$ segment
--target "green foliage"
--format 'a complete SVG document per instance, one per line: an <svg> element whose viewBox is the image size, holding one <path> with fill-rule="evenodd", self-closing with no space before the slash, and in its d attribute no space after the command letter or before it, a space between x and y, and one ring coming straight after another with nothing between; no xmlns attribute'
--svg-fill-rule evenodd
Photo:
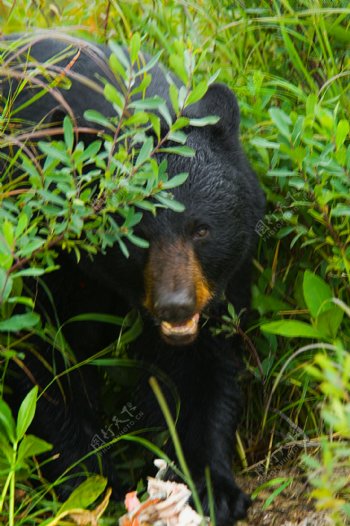
<svg viewBox="0 0 350 526"><path fill-rule="evenodd" d="M282 320L266 323L261 326L262 330L272 334L276 334L287 337L299 337L317 339L322 339L331 341L336 338L339 329L342 321L344 312L341 307L333 302L332 291L330 287L326 284L324 280L307 269L304 274L303 287L304 301L309 310L311 318L311 324L296 320Z"/></svg>
<svg viewBox="0 0 350 526"><path fill-rule="evenodd" d="M0 507L0 517L4 508L5 502L8 502L8 522L9 526L15 525L15 497L16 481L28 479L31 474L33 464L31 458L51 450L52 446L43 440L32 435L27 435L26 433L31 423L35 413L38 393L38 387L34 386L24 399L18 411L17 421L14 420L11 410L4 400L0 400L0 480L1 484Z"/></svg>
<svg viewBox="0 0 350 526"><path fill-rule="evenodd" d="M310 495L317 500L317 508L329 511L336 524L343 524L350 516L348 504L350 493L348 474L350 470L350 449L349 445L350 431L350 355L342 342L342 325L344 313L350 314L348 307L342 302L332 297L331 287L321 278L308 270L304 272L303 287L304 302L308 309L309 323L295 320L281 320L263 324L261 328L267 333L296 338L311 338L319 342L297 350L283 366L273 386L268 405L270 406L272 396L277 389L278 384L289 365L298 355L312 349L319 351L304 369L311 379L317 381L322 400L320 428L329 434L320 438L320 459L310 455L303 455L304 465L309 474L310 483L314 488ZM270 498L276 493L272 492Z"/></svg>
<svg viewBox="0 0 350 526"><path fill-rule="evenodd" d="M348 476L350 468L350 447L349 443L350 433L350 354L338 344L332 356L321 352L316 355L313 363L306 367L307 372L319 382L319 388L325 400L322 405L321 414L329 434L323 437L320 444L320 454L319 458L304 456L304 463L310 475L310 483L314 488L311 494L317 501L317 508L331 510L333 518L336 524L345 524L350 517L349 501L350 497L350 489Z"/></svg>
<svg viewBox="0 0 350 526"><path fill-rule="evenodd" d="M23 30L24 20L36 27L78 26L80 35L104 41L112 38L111 69L128 89L128 61L115 41L130 45L130 61L135 62L141 47L175 71L190 91L170 85L169 94L178 120L170 125L173 151L191 155L185 145L184 128L190 123L181 116L181 108L204 93L207 85L219 73L218 79L235 90L240 104L242 142L263 184L268 202L266 217L257 227L259 246L252 303L257 313L244 336L250 377L246 384L247 411L240 430L244 462L263 461L267 472L272 451L299 439L321 444L319 456L308 456L307 467L318 503L334 511L339 524L349 515L348 494L349 453L348 446L349 379L347 354L350 344L349 295L350 287L350 181L349 2L267 1L220 2L216 0L192 2L163 1L71 3L58 0L52 3L4 0L0 5L4 32ZM35 316L33 299L24 292L22 280L25 275L39 276L55 269L57 247L77 252L88 249L95 253L117 242L126 255L125 239L146 246L132 232L144 209L154 210L154 203L180 211L182 206L171 198L172 184L181 184L183 175L168 181L165 166L156 166L153 154L161 150L159 112L166 121L170 118L159 98L135 101L131 118L122 118L122 129L115 144L112 140L127 100L106 83L105 95L114 104L118 117L114 122L91 110L85 117L104 128L105 134L88 148L73 143L74 125L66 119L63 141L41 142L38 154L45 158L45 180L34 159L27 157L25 149L10 161L5 184L0 185L0 273L2 356L11 360L21 346L17 330L40 331L43 323ZM237 315L230 309L223 321L226 335L241 331ZM270 503L289 481L277 476ZM138 140L130 153L123 146L123 136L136 136ZM122 216L121 230L110 220L113 210ZM20 164L26 179L8 176ZM151 127L157 140L151 141L145 132ZM1 119L2 132L7 129L7 120ZM15 306L22 306L22 313L14 313ZM115 191L114 179L122 182Z"/></svg>
<svg viewBox="0 0 350 526"><path fill-rule="evenodd" d="M30 488L26 488L27 495L23 495L23 501L17 510L18 505L15 491L21 482L33 477L38 471L38 464L33 462L33 458L51 450L52 445L37 437L26 433L35 415L39 387L35 386L29 392L20 405L16 422L10 408L4 401L0 399L0 517L4 517L7 510L8 524L10 526L17 524L33 524L39 519L42 525L53 526L66 516L75 512L89 518L89 512L84 510L93 503L103 492L108 481L100 476L92 476L78 486L61 506L57 507L54 501L47 506L43 506L46 489L37 488L37 494ZM35 501L42 501L42 508L39 513L35 508ZM25 509L24 520L18 516L21 512L21 508ZM54 518L45 519L49 509ZM97 508L96 513L97 517L104 511ZM110 491L105 498L107 506L110 495Z"/></svg>
<svg viewBox="0 0 350 526"><path fill-rule="evenodd" d="M104 490L108 481L104 478L98 475L91 477L85 481L73 491L66 501L62 505L59 510L59 514L75 509L83 509L87 507L93 503L100 495Z"/></svg>
<svg viewBox="0 0 350 526"><path fill-rule="evenodd" d="M267 509L273 502L287 487L291 485L292 479L288 477L279 477L268 481L264 483L255 489L252 494L252 498L254 499L263 491L267 489L274 488L272 492L266 500L263 505L263 509Z"/></svg>

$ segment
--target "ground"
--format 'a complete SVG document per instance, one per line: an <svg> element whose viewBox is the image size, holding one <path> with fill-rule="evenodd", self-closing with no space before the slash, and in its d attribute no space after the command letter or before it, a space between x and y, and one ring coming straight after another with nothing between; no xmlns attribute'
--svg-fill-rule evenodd
<svg viewBox="0 0 350 526"><path fill-rule="evenodd" d="M273 501L267 509L263 509L264 502L271 494L274 489L268 488L264 489L255 500L249 511L247 520L238 522L239 526L331 526L335 523L323 512L317 512L313 504L312 500L308 497L310 488L300 472L295 468L283 468L278 472L274 471L272 476L258 475L251 476L243 475L236 477L240 487L248 493L252 493L256 487L262 485L273 478L282 477L293 477L293 483L288 487L277 497Z"/></svg>

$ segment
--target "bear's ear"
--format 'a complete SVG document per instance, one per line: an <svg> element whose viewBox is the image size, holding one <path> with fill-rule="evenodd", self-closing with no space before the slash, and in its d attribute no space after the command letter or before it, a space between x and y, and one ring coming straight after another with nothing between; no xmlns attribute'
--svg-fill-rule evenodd
<svg viewBox="0 0 350 526"><path fill-rule="evenodd" d="M211 125L210 128L214 129L216 133L218 132L228 136L236 136L239 130L240 114L237 100L234 94L225 84L219 83L214 83L209 87L207 92L203 98L197 103L190 106L186 109L185 115L190 118L201 118L213 115L217 116L221 119L214 125Z"/></svg>

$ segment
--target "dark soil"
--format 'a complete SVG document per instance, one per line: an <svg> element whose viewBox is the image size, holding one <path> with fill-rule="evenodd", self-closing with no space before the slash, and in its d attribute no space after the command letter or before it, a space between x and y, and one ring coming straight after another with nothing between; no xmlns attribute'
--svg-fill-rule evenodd
<svg viewBox="0 0 350 526"><path fill-rule="evenodd" d="M300 472L295 468L289 469L276 470L267 476L254 474L248 476L242 475L236 478L240 487L250 494L257 488L270 480L281 477L292 478L293 482L276 497L268 507L264 508L265 502L271 494L276 488L276 486L264 488L254 500L253 504L250 508L247 521L240 521L238 526L331 526L334 524L330 517L324 512L316 511L313 501L309 498L310 489L309 485Z"/></svg>

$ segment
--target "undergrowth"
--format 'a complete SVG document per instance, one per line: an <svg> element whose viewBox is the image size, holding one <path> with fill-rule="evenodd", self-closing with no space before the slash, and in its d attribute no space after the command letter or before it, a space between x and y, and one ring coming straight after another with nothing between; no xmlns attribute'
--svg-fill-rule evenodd
<svg viewBox="0 0 350 526"><path fill-rule="evenodd" d="M312 487L310 492L319 508L328 510L337 525L350 520L349 494L350 450L350 318L349 304L350 278L350 153L349 130L350 99L349 84L350 6L346 1L253 2L221 2L217 0L153 2L67 2L37 3L22 0L14 3L4 0L0 5L3 31L10 32L35 27L68 27L75 33L104 42L111 38L129 44L132 35L140 34L142 47L154 55L161 51L161 61L181 77L184 69L180 58L190 49L196 62L195 84L210 78L219 70L219 80L228 84L236 93L240 104L242 142L263 186L268 202L266 217L257 227L259 241L253 290L253 313L245 336L248 371L246 377L246 410L239 432L239 459L244 471L267 474L275 467L301 461ZM10 245L12 238L35 226L32 218L23 219L23 211L15 227L1 214L2 239ZM20 349L21 339L8 337L6 322L2 327L1 356L4 363ZM54 246L45 238L40 257L46 270L55 267ZM60 511L56 500L49 499L44 489L40 503L42 509L54 515ZM14 327L29 330L37 328L37 314L30 311L32 304L27 300L26 324ZM24 245L10 257L29 259L41 247ZM223 322L223 330L240 331L235 315L230 308ZM4 320L11 314L14 303L7 288L1 309ZM76 215L71 216L72 233L83 228L80 203ZM3 203L17 194L2 182L0 197ZM54 159L53 148L62 153L59 144L41 147L43 153ZM1 267L6 270L14 263L2 254ZM65 132L66 143L70 144L72 131L67 120ZM81 250L74 236L68 235L72 250ZM25 496L17 514L25 517L27 500ZM0 476L7 481L8 473L2 464ZM14 489L11 485L10 507L14 505ZM148 145L143 153L150 156L152 148ZM22 264L17 272L29 272ZM102 240L93 239L97 250ZM36 523L34 510L29 523ZM34 169L27 163L24 168L29 172ZM85 207L90 198L87 194L83 200ZM22 297L21 289L12 296ZM3 132L6 124L3 118L1 124ZM19 479L17 491L23 490ZM29 524L28 514L22 523Z"/></svg>

